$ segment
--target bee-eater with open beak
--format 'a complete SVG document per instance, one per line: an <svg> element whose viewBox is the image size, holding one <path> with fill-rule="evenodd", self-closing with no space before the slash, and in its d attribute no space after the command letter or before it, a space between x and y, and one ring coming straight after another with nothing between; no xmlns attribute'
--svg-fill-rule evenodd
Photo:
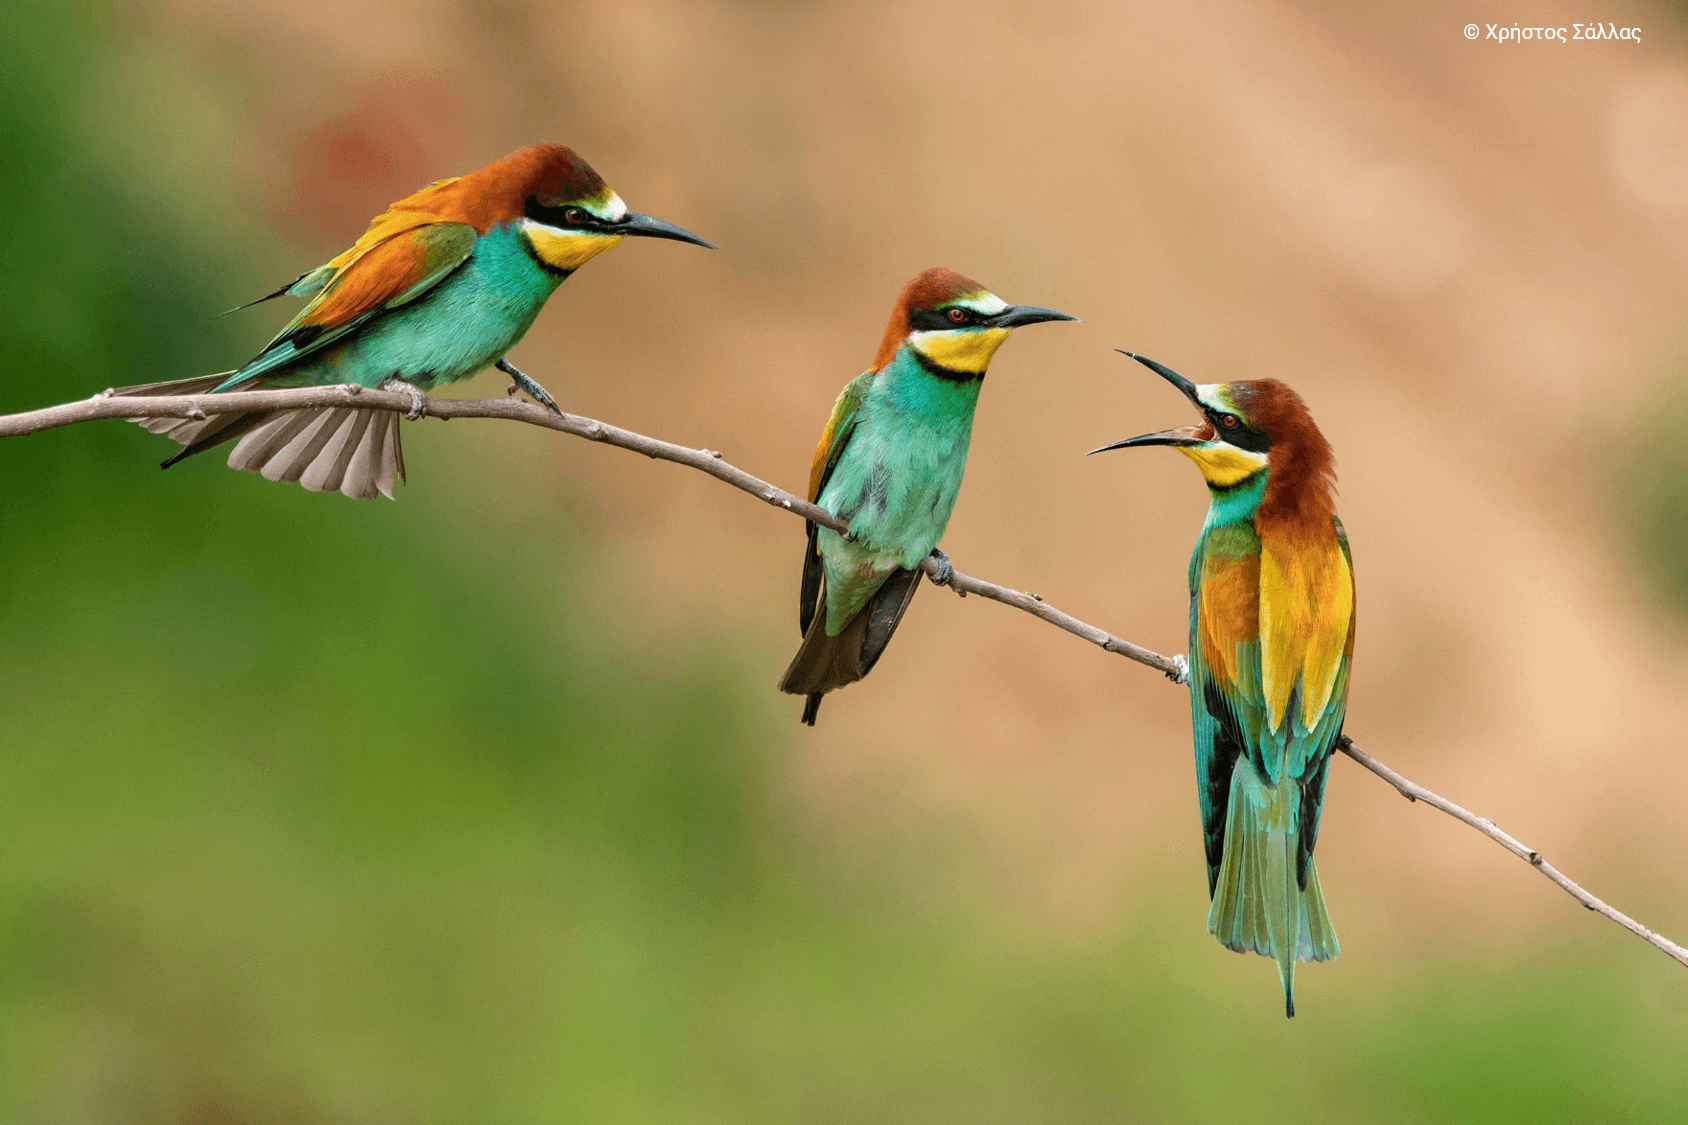
<svg viewBox="0 0 1688 1125"><path fill-rule="evenodd" d="M778 685L781 691L807 696L801 721L813 726L823 694L865 677L882 653L917 589L920 563L931 554L942 566L934 581L948 582L949 562L937 548L952 513L964 473L976 404L990 360L1016 327L1040 322L1078 319L1047 308L1010 305L971 280L947 269L931 268L911 281L898 301L872 369L852 380L840 395L813 458L808 500L850 523L849 538L809 522L801 586L800 625L804 641Z"/></svg>
<svg viewBox="0 0 1688 1125"><path fill-rule="evenodd" d="M1131 355L1179 389L1203 415L1201 424L1126 439L1102 449L1171 445L1196 463L1210 490L1209 512L1189 566L1190 630L1188 665L1198 786L1211 902L1207 928L1229 949L1271 956L1278 964L1288 1017L1294 1017L1294 962L1336 958L1340 946L1326 910L1313 856L1329 761L1343 726L1354 637L1355 600L1349 543L1334 507L1333 453L1297 393L1277 379L1198 386L1153 360Z"/></svg>
<svg viewBox="0 0 1688 1125"><path fill-rule="evenodd" d="M467 378L495 363L526 394L555 411L557 405L543 388L509 363L504 354L521 339L558 285L588 261L630 237L655 237L714 247L680 227L631 211L590 166L567 146L548 144L527 147L465 176L441 180L391 205L350 249L262 299L286 295L308 299L308 304L255 358L233 373L125 388L116 394L154 396L341 384L407 389L417 403L410 416L420 416L425 390ZM151 431L165 433L185 447L162 467L238 438L228 464L277 480L298 481L308 489L364 498L392 494L393 480L405 476L397 413L336 407L293 411L214 415L203 420L134 419Z"/></svg>

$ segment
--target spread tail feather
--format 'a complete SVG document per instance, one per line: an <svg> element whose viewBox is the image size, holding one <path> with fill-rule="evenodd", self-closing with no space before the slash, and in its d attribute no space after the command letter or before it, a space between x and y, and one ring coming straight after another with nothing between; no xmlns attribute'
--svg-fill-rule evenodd
<svg viewBox="0 0 1688 1125"><path fill-rule="evenodd" d="M812 615L799 649L778 685L780 691L807 696L801 722L813 726L823 694L863 678L879 659L918 588L921 571L898 569L890 574L865 606L835 637L825 634L826 612L817 612Z"/></svg>
<svg viewBox="0 0 1688 1125"><path fill-rule="evenodd" d="M176 417L133 417L126 419L153 433L165 434L184 446L192 445L199 437L230 424L240 416L217 415L198 420ZM223 374L119 388L112 392L112 397L152 397L185 396L207 394L228 376Z"/></svg>
<svg viewBox="0 0 1688 1125"><path fill-rule="evenodd" d="M180 461L244 435L260 425L268 415L263 412L247 414L217 414L198 419L167 417L132 417L128 419L151 432L165 434L184 448L161 463L161 468L168 468ZM231 373L216 375L120 388L113 392L113 397L142 397L210 395Z"/></svg>
<svg viewBox="0 0 1688 1125"><path fill-rule="evenodd" d="M332 407L290 411L211 415L203 419L137 417L128 419L155 433L164 434L185 447L161 465L167 468L180 460L240 438L228 461L232 468L260 472L269 480L296 481L311 491L337 491L355 498L393 497L394 482L405 478L398 414L394 412ZM224 374L128 387L113 391L114 396L143 397L209 394L229 376Z"/></svg>
<svg viewBox="0 0 1688 1125"><path fill-rule="evenodd" d="M1294 962L1331 960L1341 949L1327 913L1315 864L1309 856L1305 888L1297 884L1301 788L1289 779L1275 786L1262 783L1247 760L1238 762L1232 776L1223 854L1207 925L1218 941L1233 951L1258 953L1276 960L1285 997L1286 1016L1294 1017Z"/></svg>
<svg viewBox="0 0 1688 1125"><path fill-rule="evenodd" d="M241 440L228 459L232 468L259 472L269 480L296 481L310 491L338 491L350 497L368 499L382 494L391 499L395 480L405 478L397 412L330 407L271 414Z"/></svg>

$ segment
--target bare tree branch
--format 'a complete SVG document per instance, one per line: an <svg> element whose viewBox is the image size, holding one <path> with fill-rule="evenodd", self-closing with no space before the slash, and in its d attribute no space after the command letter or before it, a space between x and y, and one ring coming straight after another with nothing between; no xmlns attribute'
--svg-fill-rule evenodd
<svg viewBox="0 0 1688 1125"><path fill-rule="evenodd" d="M1588 892L1545 860L1541 854L1500 829L1489 819L1477 816L1464 808L1406 779L1359 748L1345 734L1339 741L1339 748L1352 759L1390 783L1409 801L1422 801L1465 823L1532 865L1589 909L1601 914L1657 947L1682 964L1688 965L1688 950L1636 921Z"/></svg>
<svg viewBox="0 0 1688 1125"><path fill-rule="evenodd" d="M170 397L112 397L110 391L90 399L29 412L0 416L0 437L20 436L87 421L110 418L167 417L198 418L213 414L323 406L345 406L355 398L357 406L406 413L413 407L409 394L339 386ZM637 452L697 469L773 505L845 534L847 522L726 462L720 452L683 447L577 415L558 414L514 398L497 399L426 399L426 413L438 418L494 418L523 422ZM1627 929L1687 967L1688 951L1590 894L1531 849L1484 818L1408 780L1365 752L1344 734L1337 746L1345 755L1389 783L1407 799L1425 803L1479 831L1525 861L1587 907ZM1178 679L1182 671L1179 662L1126 641L1059 610L1038 597L956 572L948 583L959 596L973 594L1023 610L1093 644ZM929 575L936 575L939 564L928 558L921 567Z"/></svg>

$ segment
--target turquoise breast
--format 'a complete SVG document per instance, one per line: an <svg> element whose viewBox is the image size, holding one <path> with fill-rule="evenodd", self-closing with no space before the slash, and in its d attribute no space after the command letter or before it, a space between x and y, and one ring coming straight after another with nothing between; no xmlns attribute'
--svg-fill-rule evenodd
<svg viewBox="0 0 1688 1125"><path fill-rule="evenodd" d="M827 581L827 633L836 635L895 569L917 567L941 540L953 511L964 474L980 381L952 382L934 377L902 354L873 383L849 443L818 501L821 506L849 520L855 542L846 542L837 533L822 529L817 538Z"/></svg>
<svg viewBox="0 0 1688 1125"><path fill-rule="evenodd" d="M525 240L514 225L500 223L479 239L470 257L453 273L414 302L376 318L341 345L331 346L299 367L270 378L274 386L295 386L355 383L374 388L393 375L426 390L473 376L501 357L522 338L565 275L543 269L526 248Z"/></svg>

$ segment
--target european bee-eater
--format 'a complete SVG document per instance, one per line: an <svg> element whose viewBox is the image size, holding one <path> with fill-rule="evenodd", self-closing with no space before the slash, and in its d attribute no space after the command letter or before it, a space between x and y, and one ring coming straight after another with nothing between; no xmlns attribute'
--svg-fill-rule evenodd
<svg viewBox="0 0 1688 1125"><path fill-rule="evenodd" d="M441 180L391 205L347 251L252 304L286 294L310 302L254 359L232 373L125 388L118 395L159 396L352 383L409 390L420 414L423 391L464 379L495 363L528 396L556 411L551 395L508 362L504 354L522 338L551 294L573 271L630 236L664 238L714 247L678 226L631 211L588 164L567 146L548 144L527 147L465 176ZM338 407L306 410L215 415L203 420L134 419L151 431L165 433L185 447L162 464L162 468L239 437L228 464L318 491L339 491L351 497L392 496L393 481L405 475L397 413Z"/></svg>
<svg viewBox="0 0 1688 1125"><path fill-rule="evenodd" d="M813 458L808 500L850 522L850 538L809 522L801 586L800 624L804 641L779 683L780 691L807 696L801 721L813 726L823 694L864 677L880 656L917 589L920 563L931 554L942 564L938 582L948 581L949 564L937 547L950 518L963 477L978 396L991 358L1016 327L1040 322L1078 319L1047 308L1009 305L979 284L947 269L932 268L911 280L898 301L872 368L849 383L838 398Z"/></svg>
<svg viewBox="0 0 1688 1125"><path fill-rule="evenodd" d="M1229 950L1256 952L1277 960L1288 1016L1294 1017L1294 962L1333 960L1340 948L1326 910L1313 857L1329 761L1343 726L1354 637L1355 599L1349 543L1335 511L1333 453L1296 391L1274 379L1199 386L1152 360L1125 352L1177 387L1202 412L1202 424L1148 434L1103 447L1172 446L1195 462L1210 488L1210 509L1189 566L1190 632L1188 664L1198 785L1211 903L1207 927Z"/></svg>

